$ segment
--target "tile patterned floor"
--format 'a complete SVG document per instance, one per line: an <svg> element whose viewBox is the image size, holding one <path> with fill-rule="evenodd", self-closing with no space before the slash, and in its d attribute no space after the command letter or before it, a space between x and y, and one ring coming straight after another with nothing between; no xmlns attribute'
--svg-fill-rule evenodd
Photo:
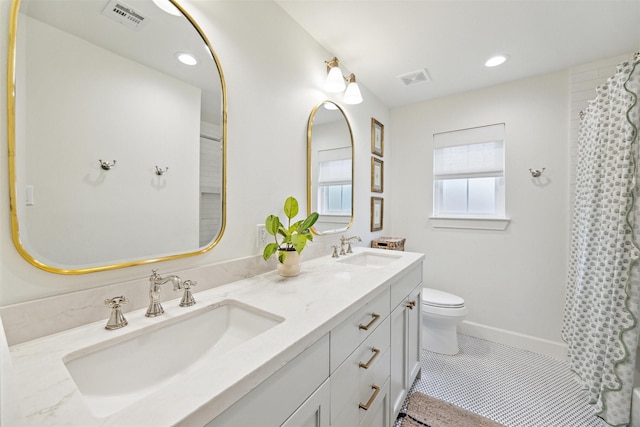
<svg viewBox="0 0 640 427"><path fill-rule="evenodd" d="M465 335L459 334L460 353L454 356L441 355L422 350L422 377L414 383L410 393L417 391L444 400L501 423L508 427L603 427L608 425L600 419L592 415L590 406L586 402L583 392L573 378L565 363L559 360Z"/></svg>

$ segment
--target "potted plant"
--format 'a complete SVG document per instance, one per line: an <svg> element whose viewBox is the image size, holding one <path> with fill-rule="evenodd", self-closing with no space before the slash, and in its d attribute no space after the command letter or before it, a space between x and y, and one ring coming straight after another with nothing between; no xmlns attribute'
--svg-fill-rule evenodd
<svg viewBox="0 0 640 427"><path fill-rule="evenodd" d="M313 235L310 229L317 220L319 216L317 212L311 213L306 219L297 221L291 225L291 220L296 217L299 211L298 201L294 197L290 196L285 200L284 207L284 213L288 219L286 228L277 215L269 215L265 221L265 226L266 232L275 237L275 243L270 243L265 246L263 253L264 260L268 260L273 255L277 253L278 265L278 272L283 276L295 276L299 274L300 268L300 255L308 241L313 241Z"/></svg>

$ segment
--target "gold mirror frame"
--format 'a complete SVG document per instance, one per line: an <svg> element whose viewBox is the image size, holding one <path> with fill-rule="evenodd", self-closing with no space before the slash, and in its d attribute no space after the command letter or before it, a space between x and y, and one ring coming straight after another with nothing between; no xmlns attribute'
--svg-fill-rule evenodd
<svg viewBox="0 0 640 427"><path fill-rule="evenodd" d="M326 100L314 107L308 120L307 131L307 216L313 211L313 166L312 162L313 146L312 142L313 132L313 123L317 113L326 104L332 104L335 108L331 110L338 111L343 117L349 131L351 155L351 183L352 187L351 196L351 215L348 224L343 228L321 232L315 226L310 229L315 235L325 235L334 234L346 231L352 227L354 218L354 191L355 187L354 182L354 141L352 128L349 120L345 112L341 106L330 100Z"/></svg>
<svg viewBox="0 0 640 427"><path fill-rule="evenodd" d="M18 221L16 183L16 64L18 18L21 0L13 0L9 17L9 30L7 64L7 124L10 197L10 213L12 240L18 252L24 259L37 268L53 273L70 275L91 273L182 258L206 253L218 244L224 234L226 223L226 193L227 113L227 102L226 85L223 72L218 58L208 39L200 27L176 0L169 0L183 15L198 33L207 47L211 54L220 78L222 102L221 112L222 128L222 167L221 192L221 216L220 229L217 235L210 244L195 251L151 258L144 258L123 262L77 269L67 269L50 266L36 259L24 248L20 236L20 229Z"/></svg>

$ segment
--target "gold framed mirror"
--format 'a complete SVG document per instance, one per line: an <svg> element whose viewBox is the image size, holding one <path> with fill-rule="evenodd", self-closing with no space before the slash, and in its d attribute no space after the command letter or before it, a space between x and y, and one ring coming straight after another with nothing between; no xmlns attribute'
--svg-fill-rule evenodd
<svg viewBox="0 0 640 427"><path fill-rule="evenodd" d="M307 213L319 212L319 219L312 228L313 233L320 235L337 233L346 231L352 226L354 213L353 208L353 190L354 176L353 172L354 152L353 135L350 123L344 111L338 104L327 100L314 107L309 117L307 131Z"/></svg>
<svg viewBox="0 0 640 427"><path fill-rule="evenodd" d="M12 237L19 254L36 267L58 274L83 274L191 256L210 251L221 239L226 223L226 148L227 106L225 82L220 63L205 34L189 14L175 0L14 0L11 8L7 74L10 193ZM176 61L182 53L190 53L194 66ZM171 14L159 7L168 5Z"/></svg>

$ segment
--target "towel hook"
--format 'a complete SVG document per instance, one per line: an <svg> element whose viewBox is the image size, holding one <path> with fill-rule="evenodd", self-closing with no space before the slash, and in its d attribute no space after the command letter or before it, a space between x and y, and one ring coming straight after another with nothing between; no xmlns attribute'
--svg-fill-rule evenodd
<svg viewBox="0 0 640 427"><path fill-rule="evenodd" d="M160 168L156 165L155 167L156 169L155 173L160 176L167 172L169 168L168 169L168 165L167 168L166 166L164 170Z"/></svg>
<svg viewBox="0 0 640 427"><path fill-rule="evenodd" d="M102 161L100 158L99 162L102 169L107 171L114 167L116 163L116 160L113 160L112 164L107 161Z"/></svg>
<svg viewBox="0 0 640 427"><path fill-rule="evenodd" d="M546 168L538 169L532 169L530 168L529 170L533 178L537 178L540 177Z"/></svg>

